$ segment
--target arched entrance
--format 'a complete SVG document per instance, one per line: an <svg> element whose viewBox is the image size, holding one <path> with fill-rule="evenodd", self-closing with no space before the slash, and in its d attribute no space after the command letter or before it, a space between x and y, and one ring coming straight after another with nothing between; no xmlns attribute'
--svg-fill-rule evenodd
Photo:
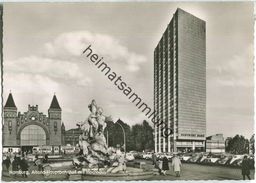
<svg viewBox="0 0 256 183"><path fill-rule="evenodd" d="M20 134L20 145L23 146L35 146L46 145L46 133L44 129L38 125L37 125L31 124L33 125L29 125L23 128Z"/></svg>

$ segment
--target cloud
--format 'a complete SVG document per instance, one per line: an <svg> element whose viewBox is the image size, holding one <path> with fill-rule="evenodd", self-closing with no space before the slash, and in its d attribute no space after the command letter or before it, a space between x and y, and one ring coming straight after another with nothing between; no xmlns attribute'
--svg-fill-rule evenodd
<svg viewBox="0 0 256 183"><path fill-rule="evenodd" d="M218 130L218 124L221 124L224 132L227 136L234 135L237 133L245 134L248 136L252 135L249 129L253 126L253 56L253 47L254 46L250 45L231 55L220 55L213 58L220 58L216 60L212 58L208 60L207 66L207 128L208 134L212 134ZM241 127L238 131L239 124L243 126L243 132Z"/></svg>
<svg viewBox="0 0 256 183"><path fill-rule="evenodd" d="M253 87L253 45L250 45L245 49L237 54L231 56L227 59L223 59L223 57L216 65L216 62L210 62L209 65L208 73L212 82L213 83L209 82L214 88L216 84L217 86L238 87Z"/></svg>
<svg viewBox="0 0 256 183"><path fill-rule="evenodd" d="M4 94L4 98L6 101L9 90L11 90L13 94L15 102L17 106L19 111L26 111L27 109L27 105L30 104L34 105L36 104L40 104L40 111L42 111L42 109L45 113L50 104L51 98L53 96L54 92L59 93L63 92L62 91L60 84L55 81L49 77L41 75L25 73L16 73L4 72L3 78L4 78L3 82L3 86L5 90Z"/></svg>
<svg viewBox="0 0 256 183"><path fill-rule="evenodd" d="M57 80L62 80L62 82L67 81L69 81L73 83L77 83L77 85L85 86L89 86L91 83L91 79L87 76L84 73L78 65L79 64L68 62L68 61L49 58L42 57L38 56L28 56L30 57L25 57L14 60L8 60L4 63L5 71L8 73L13 73L13 74L17 73L18 75L21 73L24 75L33 75L50 78ZM26 79L28 79L29 78L24 78L24 83L26 83Z"/></svg>
<svg viewBox="0 0 256 183"><path fill-rule="evenodd" d="M63 33L54 39L54 40L45 44L45 49L49 56L54 57L65 57L63 58L77 57L81 55L82 51L90 45L91 45L93 51L102 56L110 61L114 62L118 62L118 64L125 64L126 70L132 72L139 71L142 63L146 62L146 57L142 55L133 52L123 45L116 39L108 35L93 33L86 31L80 31L76 32Z"/></svg>
<svg viewBox="0 0 256 183"><path fill-rule="evenodd" d="M41 93L48 93L50 90L57 91L59 90L59 84L50 78L49 77L35 74L21 73L14 73L16 74L10 73L4 73L4 85L6 89L8 88L12 89L16 92L24 92L33 93L39 93L38 90Z"/></svg>

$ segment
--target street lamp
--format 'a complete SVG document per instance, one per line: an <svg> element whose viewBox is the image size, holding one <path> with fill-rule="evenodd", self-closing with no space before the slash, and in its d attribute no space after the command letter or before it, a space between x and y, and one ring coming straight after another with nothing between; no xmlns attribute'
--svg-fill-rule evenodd
<svg viewBox="0 0 256 183"><path fill-rule="evenodd" d="M121 120L120 119L114 124L118 124L121 128L123 132L124 146L124 151L126 155L126 138L125 131L123 127L120 123L117 123Z"/></svg>
<svg viewBox="0 0 256 183"><path fill-rule="evenodd" d="M74 130L73 128L72 133L73 133L72 137L72 141L73 147L75 143Z"/></svg>
<svg viewBox="0 0 256 183"><path fill-rule="evenodd" d="M107 147L109 147L109 141L108 130L106 128L106 132L107 142Z"/></svg>

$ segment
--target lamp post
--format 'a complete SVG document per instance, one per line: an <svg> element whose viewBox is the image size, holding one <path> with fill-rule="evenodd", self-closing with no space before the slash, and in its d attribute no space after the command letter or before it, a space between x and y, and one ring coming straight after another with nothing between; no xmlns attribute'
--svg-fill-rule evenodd
<svg viewBox="0 0 256 183"><path fill-rule="evenodd" d="M123 132L124 146L124 151L126 155L126 138L125 131L123 127L120 123L118 123L120 119L115 123L118 124L120 126Z"/></svg>
<svg viewBox="0 0 256 183"><path fill-rule="evenodd" d="M106 133L107 139L107 147L109 147L109 141L108 130L106 131L107 135Z"/></svg>
<svg viewBox="0 0 256 183"><path fill-rule="evenodd" d="M73 143L72 143L74 147L75 141L74 132L74 128L72 131L72 134L73 132L72 139Z"/></svg>

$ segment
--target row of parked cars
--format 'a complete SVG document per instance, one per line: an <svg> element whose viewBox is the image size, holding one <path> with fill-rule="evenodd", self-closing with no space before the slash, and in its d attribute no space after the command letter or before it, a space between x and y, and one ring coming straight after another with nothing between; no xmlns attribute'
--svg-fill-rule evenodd
<svg viewBox="0 0 256 183"><path fill-rule="evenodd" d="M183 163L192 163L210 165L230 166L233 167L240 167L242 163L243 159L245 155L249 158L250 167L254 169L254 155L243 154L241 155L236 155L225 153L208 153L204 152L202 153L179 153L177 154L180 158ZM144 153L134 152L129 152L137 159L153 160L152 159L153 153L151 152ZM158 160L162 160L162 159L165 155L167 157L169 161L171 161L173 157L173 153L156 153L156 157Z"/></svg>
<svg viewBox="0 0 256 183"><path fill-rule="evenodd" d="M194 163L212 165L219 165L236 167L240 167L242 163L244 156L247 156L250 164L251 169L252 168L254 168L254 155L243 154L241 155L236 155L224 153L215 154L211 153L192 153L190 154L185 154L181 156L181 160L184 162L189 163Z"/></svg>

